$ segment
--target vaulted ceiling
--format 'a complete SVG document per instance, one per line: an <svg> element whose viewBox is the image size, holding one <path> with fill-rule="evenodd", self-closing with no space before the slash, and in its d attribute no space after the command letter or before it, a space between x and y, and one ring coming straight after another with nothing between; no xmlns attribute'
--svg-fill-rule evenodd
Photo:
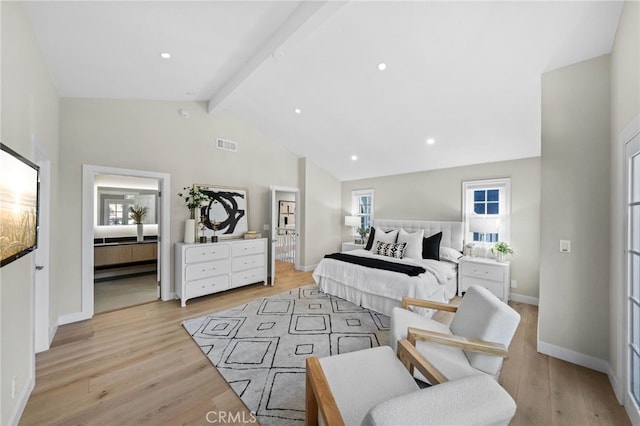
<svg viewBox="0 0 640 426"><path fill-rule="evenodd" d="M545 72L610 52L622 7L621 1L500 1L496 2L422 1L313 1L128 1L25 2L25 7L61 97L207 101L210 113L229 110L290 151L309 159L341 180L395 174L540 155L541 75ZM168 60L159 56L164 52L172 54Z"/></svg>

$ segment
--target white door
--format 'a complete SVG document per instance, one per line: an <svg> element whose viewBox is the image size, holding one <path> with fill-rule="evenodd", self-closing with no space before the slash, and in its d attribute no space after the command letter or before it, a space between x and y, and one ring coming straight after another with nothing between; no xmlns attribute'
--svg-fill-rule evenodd
<svg viewBox="0 0 640 426"><path fill-rule="evenodd" d="M35 339L34 344L35 352L38 353L49 349L50 341L49 331L50 301L50 186L50 161L37 161L40 168L39 218L38 241L38 245L35 255L35 263L36 267L35 278L34 302L35 308L34 319Z"/></svg>
<svg viewBox="0 0 640 426"><path fill-rule="evenodd" d="M629 188L627 197L628 219L628 239L627 262L628 267L626 295L626 318L627 322L626 349L627 392L625 399L625 406L631 417L638 418L640 403L640 135L636 135L627 143L626 154L628 163L628 178Z"/></svg>

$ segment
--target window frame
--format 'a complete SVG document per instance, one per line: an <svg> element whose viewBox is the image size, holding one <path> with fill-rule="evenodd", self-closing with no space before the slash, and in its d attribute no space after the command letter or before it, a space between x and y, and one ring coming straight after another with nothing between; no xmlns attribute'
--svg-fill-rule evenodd
<svg viewBox="0 0 640 426"><path fill-rule="evenodd" d="M369 216L369 229L373 228L374 214L374 208L375 204L374 191L373 189L362 189L358 190L352 190L352 197L351 216L357 216L361 218L361 225L362 223L362 217ZM370 213L359 213L360 202L360 198L368 196L371 198L371 204Z"/></svg>
<svg viewBox="0 0 640 426"><path fill-rule="evenodd" d="M475 180L462 182L462 218L464 226L465 244L471 243L480 244L484 244L480 241L474 241L473 236L469 229L469 220L471 216L475 214L475 209L474 192L478 190L499 190L499 205L498 214L482 215L486 217L499 217L500 221L498 236L498 240L511 245L511 178L495 178L497 179ZM493 242L489 243L484 243L493 245Z"/></svg>

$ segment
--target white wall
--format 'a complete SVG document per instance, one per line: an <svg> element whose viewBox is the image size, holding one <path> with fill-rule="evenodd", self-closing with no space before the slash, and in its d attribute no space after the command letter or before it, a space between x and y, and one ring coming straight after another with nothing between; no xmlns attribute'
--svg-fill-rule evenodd
<svg viewBox="0 0 640 426"><path fill-rule="evenodd" d="M300 166L301 181L304 188L302 196L303 213L301 247L301 267L305 270L312 270L325 254L339 251L341 244L341 183L334 177L307 159L300 159Z"/></svg>
<svg viewBox="0 0 640 426"><path fill-rule="evenodd" d="M35 161L35 148L50 154L52 174L52 220L57 218L56 190L57 184L59 99L28 21L19 2L0 2L1 22L2 89L1 94L1 141L25 157ZM1 372L0 425L16 423L35 381L34 332L34 254L31 253L0 269L0 286ZM52 256L52 269L61 260L53 251ZM12 399L12 380L16 379L16 394Z"/></svg>
<svg viewBox="0 0 640 426"><path fill-rule="evenodd" d="M609 357L608 283L609 279L609 241L610 125L609 54L547 73L542 76L542 130L540 292L538 343L538 351L604 371ZM560 239L571 240L572 252L559 253Z"/></svg>
<svg viewBox="0 0 640 426"><path fill-rule="evenodd" d="M205 103L189 102L74 99L64 99L61 103L60 144L61 150L60 203L65 220L57 224L66 237L58 242L60 250L68 256L68 266L57 273L56 280L60 285L53 301L59 315L75 313L81 311L81 208L81 168L83 164L169 173L171 177L171 202L171 243L183 241L184 221L189 215L183 199L177 196L182 189L195 183L248 188L249 229L262 232L264 224L269 224L269 185L298 187L297 157L277 144L272 142L234 116L225 112L208 115ZM238 143L238 151L234 153L215 149L216 137L232 140ZM187 108L191 113L189 119L181 118L178 108Z"/></svg>
<svg viewBox="0 0 640 426"><path fill-rule="evenodd" d="M624 331L623 323L625 278L624 271L624 250L626 242L624 235L625 216L623 146L620 135L633 119L637 119L640 114L640 3L636 1L628 1L624 4L611 56L611 242L609 298L610 319L609 336L609 359L611 366L611 376L614 387L620 398L622 392L623 376Z"/></svg>
<svg viewBox="0 0 640 426"><path fill-rule="evenodd" d="M499 162L429 171L376 178L343 182L342 187L342 216L349 214L351 209L351 191L359 189L374 189L374 217L384 219L402 219L462 221L462 181L479 180L495 178L511 178L512 204L511 243L516 253L511 263L512 279L518 280L518 288L512 290L514 297L529 303L536 303L538 296L539 243L540 175L540 159L536 157L527 159ZM347 228L343 227L342 239L346 240L350 239Z"/></svg>

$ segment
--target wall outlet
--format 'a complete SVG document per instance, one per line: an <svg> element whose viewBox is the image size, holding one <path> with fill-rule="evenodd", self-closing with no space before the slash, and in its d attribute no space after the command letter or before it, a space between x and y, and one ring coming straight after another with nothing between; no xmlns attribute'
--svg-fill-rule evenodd
<svg viewBox="0 0 640 426"><path fill-rule="evenodd" d="M517 280L511 280L511 288L517 288L518 285Z"/></svg>
<svg viewBox="0 0 640 426"><path fill-rule="evenodd" d="M269 231L270 229L270 225L268 224L264 224L263 226L263 230L265 231Z"/></svg>
<svg viewBox="0 0 640 426"><path fill-rule="evenodd" d="M15 399L16 392L17 380L17 376L14 376L12 382L12 389L11 393L12 395L12 399Z"/></svg>
<svg viewBox="0 0 640 426"><path fill-rule="evenodd" d="M571 252L571 241L569 240L560 240L560 252L565 253L567 253Z"/></svg>

